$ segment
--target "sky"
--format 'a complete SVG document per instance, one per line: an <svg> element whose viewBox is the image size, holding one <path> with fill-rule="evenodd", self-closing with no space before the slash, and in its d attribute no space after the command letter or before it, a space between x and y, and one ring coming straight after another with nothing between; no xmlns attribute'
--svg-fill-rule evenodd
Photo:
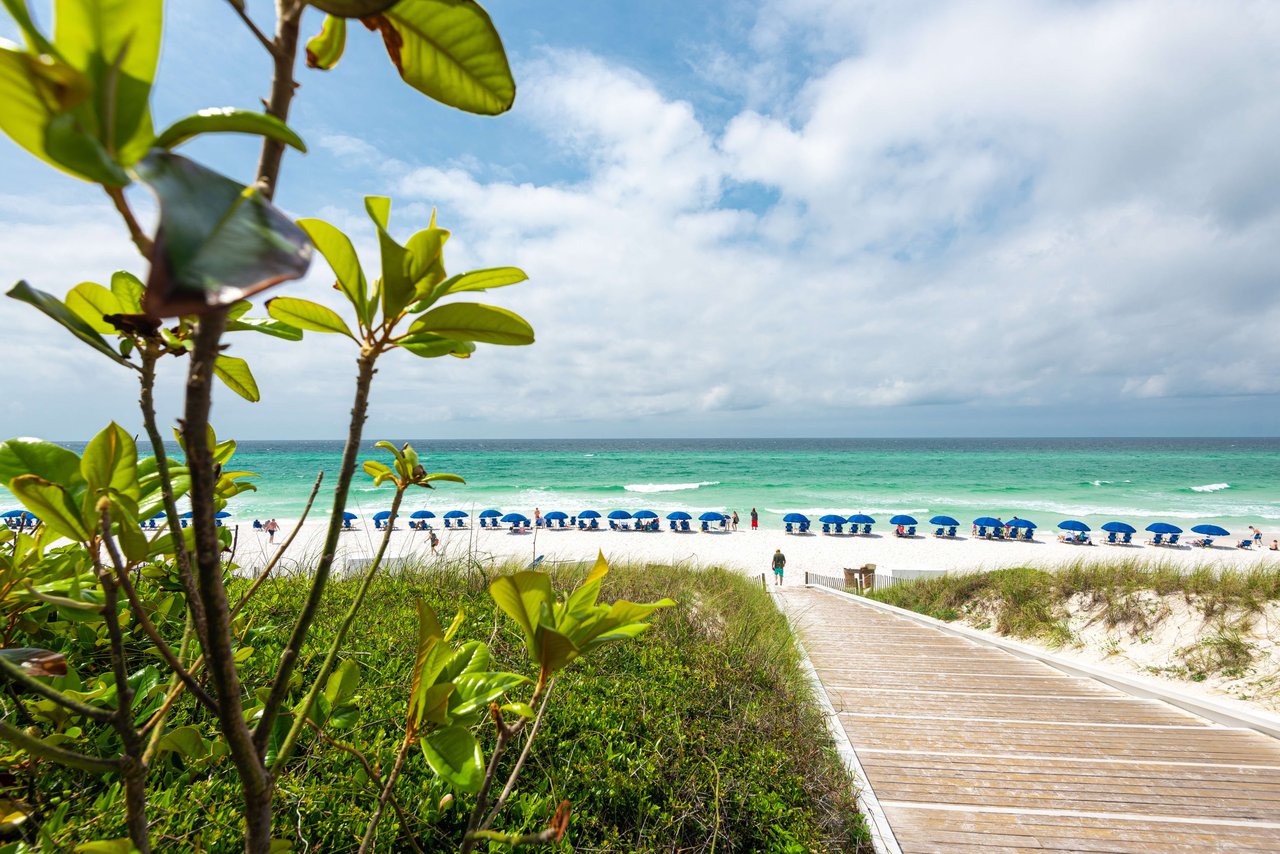
<svg viewBox="0 0 1280 854"><path fill-rule="evenodd" d="M400 82L374 34L352 27L343 61L330 73L304 70L290 125L309 143L308 155L287 154L276 201L293 217L322 217L352 235L368 268L377 268L376 242L361 199L369 193L393 198L392 231L404 240L438 211L450 272L512 264L525 269L531 281L480 296L524 315L538 334L533 347L480 347L469 361L393 354L380 363L366 435L435 438L838 436L1096 436L1277 435L1280 397L1280 3L1243 0L918 0L760 0L611 2L494 0L484 4L502 34L519 88L514 109L498 118L469 116L433 103ZM60 296L80 281L107 282L113 269L146 272L102 191L52 170L0 138L0 284L23 280ZM112 419L137 430L135 376L82 347L32 308L0 299L0 434L84 439ZM254 438L339 438L345 435L355 369L352 342L315 334L300 344L237 334L228 352L250 360L264 397L253 405L220 388L212 414L220 435ZM158 127L205 106L256 107L270 83L266 57L223 0L171 3L153 108ZM188 145L182 152L247 183L257 163L257 143L227 137ZM329 267L318 257L307 277L266 294L308 297L336 306ZM161 380L161 421L179 414L183 365L172 361ZM143 187L129 196L149 220L155 211ZM248 9L265 22L272 3L249 0ZM317 32L321 15L310 11L303 32ZM40 22L49 25L48 3L34 3Z"/></svg>

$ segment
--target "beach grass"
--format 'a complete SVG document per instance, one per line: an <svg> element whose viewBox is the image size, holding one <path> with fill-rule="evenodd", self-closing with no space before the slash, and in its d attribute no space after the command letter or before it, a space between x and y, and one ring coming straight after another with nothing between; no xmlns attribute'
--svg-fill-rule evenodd
<svg viewBox="0 0 1280 854"><path fill-rule="evenodd" d="M496 825L506 831L531 832L544 826L562 799L573 804L567 843L582 851L871 851L854 798L854 785L837 755L800 663L800 654L784 618L757 580L730 570L614 563L601 598L647 601L670 595L679 604L656 615L652 630L634 642L614 644L562 673L518 790ZM439 561L402 566L376 579L342 657L360 662L359 719L331 737L358 746L374 766L389 768L403 730L417 619L414 600L426 599L442 617L465 610L460 639L489 642L497 668L525 671L523 642L485 593L488 579L522 567ZM313 738L280 780L274 834L299 850L354 851L378 792L354 756L323 740ZM231 850L239 847L239 803L232 770L227 760L186 764L170 755L152 772L150 798L153 838L180 850ZM456 849L466 823L465 794L450 806L447 789L414 750L396 790L410 826L388 812L379 827L377 850L407 850L406 830L428 851ZM119 789L52 766L39 784L46 802L74 801L94 808L77 808L51 829L50 841L69 849L80 842L124 835ZM246 669L273 668L306 588L302 574L267 582L248 608L245 644L254 648ZM355 592L352 580L333 582L304 653L300 684L305 684ZM190 724L210 738L216 727L187 699L177 708L174 725ZM577 564L550 568L558 590L570 589L586 571Z"/></svg>

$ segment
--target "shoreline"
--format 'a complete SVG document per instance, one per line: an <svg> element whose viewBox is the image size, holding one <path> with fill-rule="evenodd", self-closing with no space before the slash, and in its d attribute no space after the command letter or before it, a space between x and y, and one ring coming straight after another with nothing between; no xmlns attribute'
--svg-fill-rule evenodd
<svg viewBox="0 0 1280 854"><path fill-rule="evenodd" d="M1027 542L992 541L962 536L950 540L924 536L898 538L890 530L868 536L798 535L770 529L683 533L561 529L534 529L529 533L512 534L508 529L452 529L432 528L440 540L438 554L452 559L471 554L480 559L512 559L532 561L539 556L550 562L593 561L601 550L607 558L665 565L684 563L720 565L750 574L768 572L774 549L781 549L787 557L786 583L801 583L804 571L837 576L843 568L874 564L881 570L943 570L961 572L1017 566L1032 566L1049 569L1078 560L1093 561L1127 559L1174 563L1187 572L1199 566L1244 568L1280 562L1280 552L1221 548L1085 545L1060 544L1055 537ZM281 529L272 547L266 535L241 522L238 527L237 564L256 574L293 529L296 521L277 520ZM359 526L341 534L334 570L342 572L347 560L373 557L384 533L369 526ZM319 520L306 522L281 562L301 570L321 553L327 522ZM386 560L432 557L427 533L397 524L386 552ZM1267 531L1267 542L1276 535Z"/></svg>

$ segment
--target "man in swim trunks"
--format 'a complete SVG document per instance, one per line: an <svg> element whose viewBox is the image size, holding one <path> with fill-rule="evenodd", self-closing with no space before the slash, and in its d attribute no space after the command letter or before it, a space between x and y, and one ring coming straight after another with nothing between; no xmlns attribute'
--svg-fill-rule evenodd
<svg viewBox="0 0 1280 854"><path fill-rule="evenodd" d="M772 559L772 567L775 577L775 585L782 585L786 559L780 549L777 549Z"/></svg>
<svg viewBox="0 0 1280 854"><path fill-rule="evenodd" d="M751 527L753 531L758 529L758 514L756 509L753 507L750 513L751 523Z"/></svg>

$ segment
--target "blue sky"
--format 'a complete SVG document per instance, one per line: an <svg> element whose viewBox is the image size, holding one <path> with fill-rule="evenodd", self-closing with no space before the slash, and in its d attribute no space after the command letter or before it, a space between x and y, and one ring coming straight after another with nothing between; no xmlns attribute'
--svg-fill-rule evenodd
<svg viewBox="0 0 1280 854"><path fill-rule="evenodd" d="M690 436L1274 435L1280 414L1280 146L1280 6L1269 2L808 0L692 3L487 2L504 37L520 89L515 109L498 119L469 116L434 105L400 83L374 36L354 26L343 61L329 74L306 71L290 123L309 142L310 154L287 158L278 200L292 215L325 217L351 234L368 262L377 262L360 198L369 192L393 197L393 229L407 237L435 208L454 236L446 252L450 270L518 263L532 280L488 297L527 316L539 334L533 348L482 348L471 361L389 358L379 376L368 433L431 437ZM101 194L36 162L0 140L0 276L61 294L81 280L105 281L117 267L144 273ZM79 347L31 309L0 303L0 358L22 370L5 372L0 432L81 439L112 418L136 426L131 376ZM300 346L240 337L232 349L252 362L265 398L254 406L222 393L214 411L220 432L250 438L343 436L354 356L341 341L317 337ZM160 124L207 106L253 106L268 86L266 59L222 0L172 3L154 106ZM224 140L190 146L187 152L244 181L253 174L257 145ZM305 281L277 290L328 301L329 269L319 259ZM161 395L166 417L177 413L181 372L170 370ZM271 3L249 0L249 9L265 19Z"/></svg>

